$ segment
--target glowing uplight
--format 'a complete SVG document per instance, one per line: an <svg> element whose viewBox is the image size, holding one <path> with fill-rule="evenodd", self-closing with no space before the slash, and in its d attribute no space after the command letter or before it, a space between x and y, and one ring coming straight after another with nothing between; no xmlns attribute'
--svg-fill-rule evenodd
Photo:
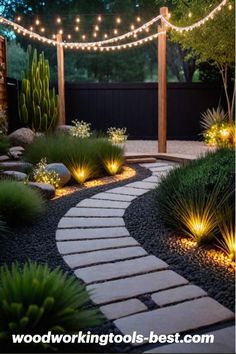
<svg viewBox="0 0 236 354"><path fill-rule="evenodd" d="M222 239L219 239L219 247L228 257L231 262L234 261L235 263L236 245L236 239L234 223L232 221L230 222L226 222L225 219L220 227L220 231L222 236Z"/></svg>
<svg viewBox="0 0 236 354"><path fill-rule="evenodd" d="M74 166L72 162L70 169L70 171L73 177L78 183L82 184L93 176L93 172L94 172L91 167L87 164L75 165Z"/></svg>

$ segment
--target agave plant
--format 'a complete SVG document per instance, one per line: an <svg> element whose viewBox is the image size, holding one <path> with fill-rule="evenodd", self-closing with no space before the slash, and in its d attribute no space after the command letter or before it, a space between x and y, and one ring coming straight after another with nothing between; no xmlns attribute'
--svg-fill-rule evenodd
<svg viewBox="0 0 236 354"><path fill-rule="evenodd" d="M82 329L100 325L103 319L97 309L84 309L89 300L89 295L84 286L75 278L68 275L58 268L52 271L45 265L28 262L21 269L16 262L10 266L5 265L0 268L0 276L1 280L0 287L0 339L4 339L9 340L12 333L40 334L44 334L50 331L53 333L72 333Z"/></svg>
<svg viewBox="0 0 236 354"><path fill-rule="evenodd" d="M217 125L217 126L224 122L228 121L228 113L225 113L224 109L223 109L219 106L218 105L217 109L209 109L205 112L202 114L201 125L204 130L206 130L210 129L213 125Z"/></svg>
<svg viewBox="0 0 236 354"><path fill-rule="evenodd" d="M233 206L226 203L226 205L221 210L218 216L218 224L220 232L221 235L217 237L218 245L219 248L229 257L230 261L235 261L236 247L235 221L234 218L235 211Z"/></svg>

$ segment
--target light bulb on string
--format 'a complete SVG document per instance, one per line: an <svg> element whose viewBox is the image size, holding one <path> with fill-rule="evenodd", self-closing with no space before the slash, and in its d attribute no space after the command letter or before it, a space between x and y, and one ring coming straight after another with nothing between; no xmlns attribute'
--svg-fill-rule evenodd
<svg viewBox="0 0 236 354"><path fill-rule="evenodd" d="M97 33L95 31L93 34L93 37L97 38L95 37L97 37Z"/></svg>
<svg viewBox="0 0 236 354"><path fill-rule="evenodd" d="M134 30L135 28L136 27L132 24L130 27L131 30Z"/></svg>
<svg viewBox="0 0 236 354"><path fill-rule="evenodd" d="M137 22L141 22L141 18L138 16L136 19Z"/></svg>
<svg viewBox="0 0 236 354"><path fill-rule="evenodd" d="M40 20L38 19L36 19L35 24L38 26L40 24Z"/></svg>
<svg viewBox="0 0 236 354"><path fill-rule="evenodd" d="M63 30L61 29L57 32L61 35L63 34Z"/></svg>
<svg viewBox="0 0 236 354"><path fill-rule="evenodd" d="M75 28L75 31L79 32L77 31L79 31L79 27L77 25Z"/></svg>
<svg viewBox="0 0 236 354"><path fill-rule="evenodd" d="M190 18L192 18L192 13L190 11L188 14L189 19Z"/></svg>
<svg viewBox="0 0 236 354"><path fill-rule="evenodd" d="M99 15L97 18L98 22L101 22L102 21L102 17Z"/></svg>
<svg viewBox="0 0 236 354"><path fill-rule="evenodd" d="M18 16L17 19L18 22L22 21L21 20L21 16Z"/></svg>
<svg viewBox="0 0 236 354"><path fill-rule="evenodd" d="M43 33L45 32L45 28L43 27L39 30Z"/></svg>
<svg viewBox="0 0 236 354"><path fill-rule="evenodd" d="M80 18L78 16L76 19L76 23L80 23Z"/></svg>
<svg viewBox="0 0 236 354"><path fill-rule="evenodd" d="M232 4L229 4L228 9L231 11L233 8Z"/></svg>
<svg viewBox="0 0 236 354"><path fill-rule="evenodd" d="M61 24L61 18L59 16L56 21L58 23L56 24Z"/></svg>
<svg viewBox="0 0 236 354"><path fill-rule="evenodd" d="M121 18L119 17L117 17L116 22L117 24L121 24Z"/></svg>
<svg viewBox="0 0 236 354"><path fill-rule="evenodd" d="M104 37L106 40L108 37L108 36L105 32Z"/></svg>
<svg viewBox="0 0 236 354"><path fill-rule="evenodd" d="M99 31L99 26L97 25L95 25L94 29L95 31Z"/></svg>
<svg viewBox="0 0 236 354"><path fill-rule="evenodd" d="M115 28L113 31L113 32L116 36L118 34L118 30Z"/></svg>
<svg viewBox="0 0 236 354"><path fill-rule="evenodd" d="M69 33L68 36L67 36L69 40L71 39L71 35Z"/></svg>

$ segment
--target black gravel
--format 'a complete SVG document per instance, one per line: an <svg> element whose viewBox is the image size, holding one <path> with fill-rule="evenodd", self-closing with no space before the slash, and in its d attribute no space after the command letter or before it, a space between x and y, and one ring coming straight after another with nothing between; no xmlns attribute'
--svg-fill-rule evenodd
<svg viewBox="0 0 236 354"><path fill-rule="evenodd" d="M158 189L140 197L133 202L126 211L124 217L126 226L130 233L144 248L149 253L155 255L168 263L173 270L183 276L191 282L203 288L212 297L223 305L234 311L235 300L234 285L234 273L232 268L215 262L212 258L207 255L209 250L205 248L199 248L195 247L186 250L181 244L180 239L177 235L173 235L164 225L161 220L159 215L157 206L155 201L158 196Z"/></svg>
<svg viewBox="0 0 236 354"><path fill-rule="evenodd" d="M10 233L5 237L0 239L0 265L5 263L10 264L16 261L21 265L28 260L36 261L40 263L46 263L53 269L59 266L64 270L72 274L71 270L63 260L56 247L55 233L58 223L68 210L73 207L85 198L89 198L98 193L103 192L114 187L122 186L130 182L141 180L150 176L150 171L137 165L132 165L131 167L136 170L136 176L130 178L122 181L109 184L102 186L90 188L78 191L66 196L50 201L47 206L44 216L39 219L31 227L20 227L12 229ZM126 345L121 345L101 347L89 344L88 346L78 345L67 345L58 348L60 353L80 353L94 353L105 352L109 353L114 352L122 352L129 351L130 347ZM113 333L120 334L119 330L108 320L104 325L97 329L90 330L94 333L98 333L102 334ZM36 352L37 348L20 347L18 346L15 348L4 348L4 352L13 353L24 352Z"/></svg>

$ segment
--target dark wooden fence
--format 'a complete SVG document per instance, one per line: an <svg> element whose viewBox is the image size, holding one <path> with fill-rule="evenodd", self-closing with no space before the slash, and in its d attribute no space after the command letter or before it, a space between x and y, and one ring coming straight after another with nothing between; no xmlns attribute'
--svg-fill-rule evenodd
<svg viewBox="0 0 236 354"><path fill-rule="evenodd" d="M92 124L93 129L105 131L111 126L120 127L127 127L130 139L156 139L157 135L157 127L158 85L154 83L128 84L78 84L66 83L66 116L67 124L70 124L74 119L83 120ZM168 139L191 140L199 139L200 130L200 121L201 113L208 108L217 107L220 101L224 105L224 96L223 89L214 85L197 83L190 84L184 83L169 83L168 88ZM10 103L13 99L15 105L15 103L18 87L17 81L14 87L8 85L9 97ZM19 125L17 122L17 104L15 107L15 113L11 112L10 116L11 124L11 129L16 129Z"/></svg>

